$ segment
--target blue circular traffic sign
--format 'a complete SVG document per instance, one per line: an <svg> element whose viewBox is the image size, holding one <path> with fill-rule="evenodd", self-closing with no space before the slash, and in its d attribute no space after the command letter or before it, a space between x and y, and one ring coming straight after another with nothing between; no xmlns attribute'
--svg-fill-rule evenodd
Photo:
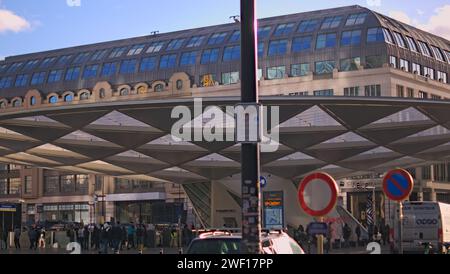
<svg viewBox="0 0 450 274"><path fill-rule="evenodd" d="M397 169L389 172L385 177L383 181L383 190L386 196L390 199L394 201L404 201L410 196L414 186L414 181L410 173L403 169Z"/></svg>

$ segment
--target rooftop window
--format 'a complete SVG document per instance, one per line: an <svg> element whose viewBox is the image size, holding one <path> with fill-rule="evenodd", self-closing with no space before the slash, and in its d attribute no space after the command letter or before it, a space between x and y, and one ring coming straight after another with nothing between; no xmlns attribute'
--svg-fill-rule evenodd
<svg viewBox="0 0 450 274"><path fill-rule="evenodd" d="M317 38L316 49L331 48L335 47L337 38L336 37L336 33L330 33L328 34L319 34Z"/></svg>
<svg viewBox="0 0 450 274"><path fill-rule="evenodd" d="M176 65L177 55L175 54L171 54L173 55L163 55L160 60L160 67L161 69L168 68L174 68Z"/></svg>
<svg viewBox="0 0 450 274"><path fill-rule="evenodd" d="M21 75L17 75L15 83L15 87L22 87L26 86L28 82L29 76L28 74L19 74Z"/></svg>
<svg viewBox="0 0 450 274"><path fill-rule="evenodd" d="M39 60L32 60L30 61L29 61L24 65L23 70L27 71L31 70L35 68L39 62Z"/></svg>
<svg viewBox="0 0 450 274"><path fill-rule="evenodd" d="M140 70L141 72L150 71L154 70L156 67L156 57L149 57L147 58L143 58L140 65Z"/></svg>
<svg viewBox="0 0 450 274"><path fill-rule="evenodd" d="M89 65L91 66L87 66L84 68L83 77L81 78L86 79L93 78L97 76L98 70L99 69L99 65Z"/></svg>
<svg viewBox="0 0 450 274"><path fill-rule="evenodd" d="M107 49L103 50L99 50L95 52L94 53L91 58L92 61L98 61L104 59L104 58L106 55L108 51Z"/></svg>
<svg viewBox="0 0 450 274"><path fill-rule="evenodd" d="M367 13L359 13L355 14L351 14L348 18L346 22L345 26L350 26L359 25L364 23L367 17Z"/></svg>
<svg viewBox="0 0 450 274"><path fill-rule="evenodd" d="M419 47L420 48L423 55L430 57L432 57L431 52L429 47L426 43L422 41L418 41Z"/></svg>
<svg viewBox="0 0 450 274"><path fill-rule="evenodd" d="M291 34L294 28L294 23L290 23L286 24L282 24L278 25L274 33L275 37L276 36L288 35Z"/></svg>
<svg viewBox="0 0 450 274"><path fill-rule="evenodd" d="M64 55L63 57L62 55L58 61L58 65L67 65L69 60L72 58L72 55Z"/></svg>
<svg viewBox="0 0 450 274"><path fill-rule="evenodd" d="M337 16L333 17L329 17L325 18L324 22L322 24L321 28L322 30L336 28L340 26L341 22L343 17L341 16Z"/></svg>
<svg viewBox="0 0 450 274"><path fill-rule="evenodd" d="M302 21L299 26L297 30L297 32L303 33L306 32L312 32L316 30L317 30L318 27L320 22L318 19L314 19L310 20Z"/></svg>
<svg viewBox="0 0 450 274"><path fill-rule="evenodd" d="M274 41L271 41L269 44L268 56L282 55L286 54L287 50L287 45L288 41L286 40L278 40Z"/></svg>
<svg viewBox="0 0 450 274"><path fill-rule="evenodd" d="M34 73L32 76L31 85L36 85L43 84L45 81L46 72L40 72L38 73Z"/></svg>
<svg viewBox="0 0 450 274"><path fill-rule="evenodd" d="M6 77L4 77L0 78L0 89L9 88L11 87L12 83L12 77L10 76Z"/></svg>
<svg viewBox="0 0 450 274"><path fill-rule="evenodd" d="M66 72L65 80L68 81L78 80L80 73L80 67L76 67L72 68L69 68Z"/></svg>
<svg viewBox="0 0 450 274"><path fill-rule="evenodd" d="M89 52L84 52L86 53L81 53L74 58L73 63L74 64L79 64L83 63L87 61L90 54Z"/></svg>
<svg viewBox="0 0 450 274"><path fill-rule="evenodd" d="M215 49L210 49L203 51L203 53L201 59L201 64L206 64L217 63L219 55L219 49L217 48Z"/></svg>
<svg viewBox="0 0 450 274"><path fill-rule="evenodd" d="M193 65L197 64L196 63L197 53L196 51L191 51L193 52L186 52L181 55L180 64L180 66Z"/></svg>
<svg viewBox="0 0 450 274"><path fill-rule="evenodd" d="M47 68L55 62L57 58L55 57L47 57L49 58L45 58L40 65L40 68Z"/></svg>
<svg viewBox="0 0 450 274"><path fill-rule="evenodd" d="M119 72L121 73L119 74L127 74L134 73L136 70L137 63L137 59L129 59L131 60L126 60L122 61Z"/></svg>
<svg viewBox="0 0 450 274"><path fill-rule="evenodd" d="M361 30L355 30L351 31L345 31L342 33L341 42L341 46L359 46L361 43Z"/></svg>
<svg viewBox="0 0 450 274"><path fill-rule="evenodd" d="M140 45L136 45L132 46L130 50L128 51L127 56L132 56L141 54L145 47L145 44L138 44Z"/></svg>
<svg viewBox="0 0 450 274"><path fill-rule="evenodd" d="M231 42L235 42L240 41L241 33L239 29L238 31L234 31L229 40Z"/></svg>
<svg viewBox="0 0 450 274"><path fill-rule="evenodd" d="M13 73L17 71L23 64L22 62L18 62L14 63L8 68L7 73Z"/></svg>
<svg viewBox="0 0 450 274"><path fill-rule="evenodd" d="M114 48L109 56L109 58L116 58L121 57L124 53L126 51L127 47L117 47L119 48Z"/></svg>
<svg viewBox="0 0 450 274"><path fill-rule="evenodd" d="M408 36L406 36L406 39L408 46L409 49L414 52L418 52L417 45L413 38Z"/></svg>
<svg viewBox="0 0 450 274"><path fill-rule="evenodd" d="M192 37L189 41L186 46L188 48L194 47L198 47L202 45L205 38L205 36L196 36Z"/></svg>
<svg viewBox="0 0 450 274"><path fill-rule="evenodd" d="M108 76L115 75L117 71L117 63L113 62L111 63L107 63L103 64L101 75L102 76Z"/></svg>
<svg viewBox="0 0 450 274"><path fill-rule="evenodd" d="M216 33L211 36L208 41L208 45L211 45L222 44L225 40L227 33L225 32L221 32L223 33Z"/></svg>
<svg viewBox="0 0 450 274"><path fill-rule="evenodd" d="M434 46L431 46L432 49L434 54L435 58L440 61L445 62L444 56L443 55L441 51L438 47Z"/></svg>
<svg viewBox="0 0 450 274"><path fill-rule="evenodd" d="M369 28L368 30L367 37L367 41L368 43L377 42L387 42L393 44L394 44L392 37L389 31L390 30L388 30L384 28Z"/></svg>
<svg viewBox="0 0 450 274"><path fill-rule="evenodd" d="M240 46L229 46L231 47L226 47L224 51L223 57L223 61L229 61L236 60L240 59L240 55L241 51L240 50Z"/></svg>
<svg viewBox="0 0 450 274"><path fill-rule="evenodd" d="M268 37L270 33L271 29L271 26L262 26L264 27L259 27L258 30L258 39L263 39Z"/></svg>
<svg viewBox="0 0 450 274"><path fill-rule="evenodd" d="M170 42L167 47L167 50L175 50L180 49L183 44L185 40L186 39L175 39L171 41Z"/></svg>
<svg viewBox="0 0 450 274"><path fill-rule="evenodd" d="M49 83L53 83L58 82L62 80L62 78L64 71L62 70L52 70L51 72L50 70L49 76L47 82Z"/></svg>
<svg viewBox="0 0 450 274"><path fill-rule="evenodd" d="M149 47L146 52L147 53L153 53L160 52L164 46L165 44L165 42L164 41L160 41L158 42L153 42Z"/></svg>

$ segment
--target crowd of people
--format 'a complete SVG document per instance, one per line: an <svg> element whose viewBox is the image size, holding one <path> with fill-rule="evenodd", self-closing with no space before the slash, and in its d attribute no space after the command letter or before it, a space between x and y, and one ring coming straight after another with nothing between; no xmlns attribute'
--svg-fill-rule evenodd
<svg viewBox="0 0 450 274"><path fill-rule="evenodd" d="M136 223L122 224L119 222L101 224L92 224L86 225L82 224L76 225L70 225L63 230L67 242L78 242L82 250L96 251L102 254L106 254L110 251L117 254L124 250L134 250L141 254L145 248L180 248L188 246L195 236L194 227L183 224L180 229L175 225L156 225L150 224ZM16 249L27 248L21 246L21 239L26 238L29 244L28 248L32 250L39 248L45 248L58 242L54 238L51 244L45 228L35 225L23 228L17 227L13 230L14 237L14 246ZM0 234L1 238L0 245L1 250L8 248L8 231L0 229Z"/></svg>

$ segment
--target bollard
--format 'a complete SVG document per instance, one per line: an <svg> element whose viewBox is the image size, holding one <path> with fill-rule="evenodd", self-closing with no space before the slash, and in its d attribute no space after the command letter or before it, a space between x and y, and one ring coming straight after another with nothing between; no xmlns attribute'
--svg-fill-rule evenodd
<svg viewBox="0 0 450 274"><path fill-rule="evenodd" d="M159 254L164 254L164 252L163 248L160 248L160 250Z"/></svg>

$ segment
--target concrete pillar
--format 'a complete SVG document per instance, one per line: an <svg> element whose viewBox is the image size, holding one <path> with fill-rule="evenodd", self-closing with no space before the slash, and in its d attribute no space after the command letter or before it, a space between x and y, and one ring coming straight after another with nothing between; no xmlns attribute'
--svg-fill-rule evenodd
<svg viewBox="0 0 450 274"><path fill-rule="evenodd" d="M430 201L435 202L437 201L437 194L435 190L436 189L431 188L433 189L430 189Z"/></svg>

